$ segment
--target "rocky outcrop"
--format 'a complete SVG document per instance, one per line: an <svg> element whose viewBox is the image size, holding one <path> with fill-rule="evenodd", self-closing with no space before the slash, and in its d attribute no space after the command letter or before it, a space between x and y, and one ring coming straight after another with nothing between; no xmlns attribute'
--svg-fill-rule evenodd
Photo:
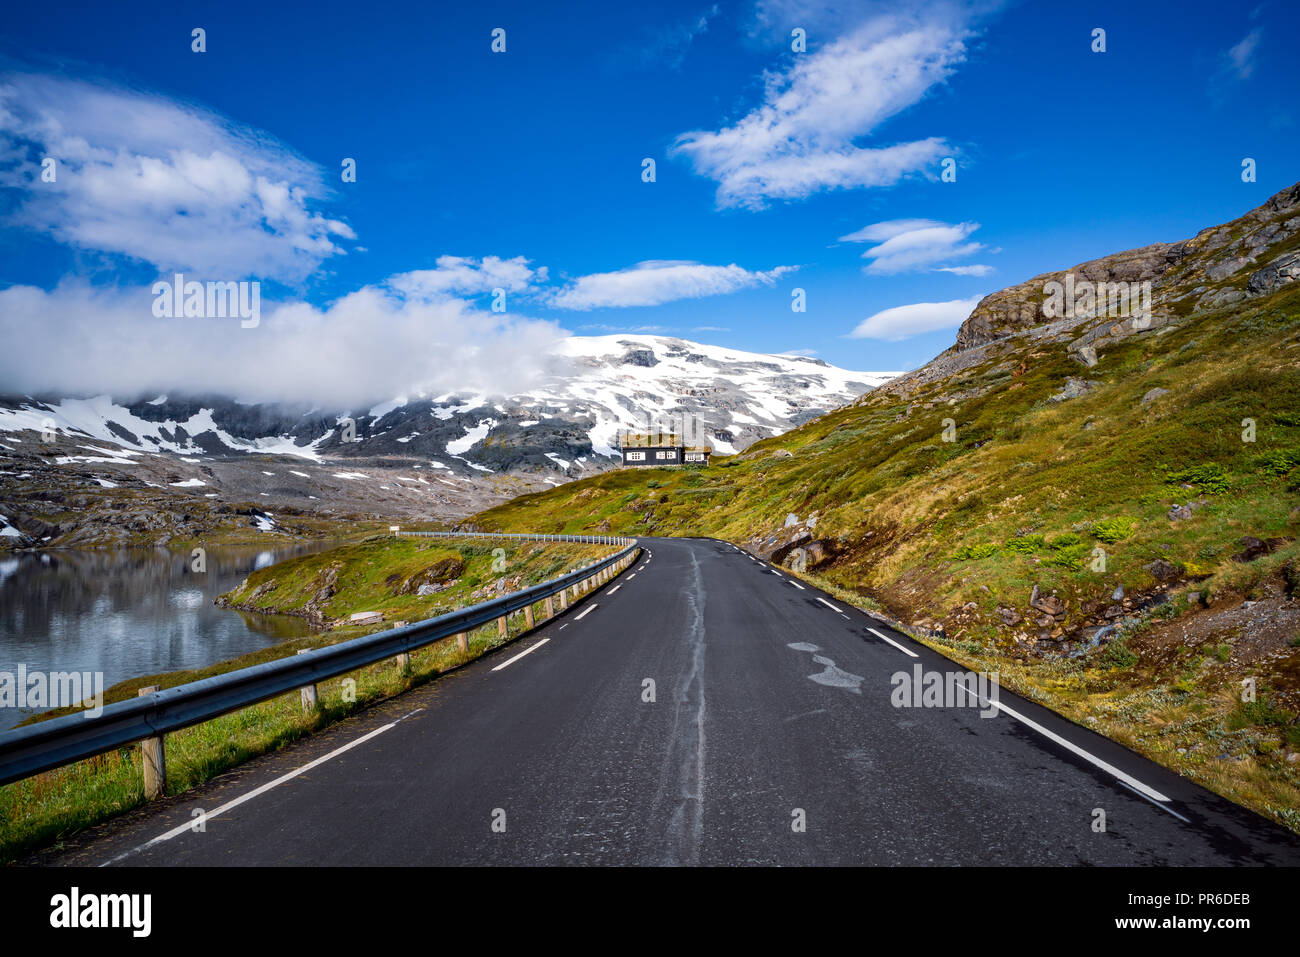
<svg viewBox="0 0 1300 957"><path fill-rule="evenodd" d="M1067 377L1065 387L1061 392L1049 397L1050 401L1060 402L1083 396L1098 384L1094 381L1072 377Z"/></svg>
<svg viewBox="0 0 1300 957"><path fill-rule="evenodd" d="M1300 252L1291 252L1279 256L1268 265L1252 274L1247 283L1247 291L1254 295L1262 295L1274 291L1282 286L1300 279Z"/></svg>
<svg viewBox="0 0 1300 957"><path fill-rule="evenodd" d="M1049 315L1044 307L1049 297L1044 288L1051 282L1064 283L1068 274L1072 274L1075 281L1086 280L1093 283L1136 282L1159 279L1180 256L1169 254L1176 244L1161 243L1112 255L1078 265L1072 269L1042 274L984 297L959 330L955 348L960 351L984 344L1032 327L1067 318L1086 318L1084 314L1068 308L1062 315Z"/></svg>
<svg viewBox="0 0 1300 957"><path fill-rule="evenodd" d="M1300 277L1300 183L1276 194L1261 206L1231 222L1202 230L1190 239L1172 243L1158 243L1081 263L1071 269L1042 274L984 297L960 327L953 352L965 352L1038 327L1056 325L1064 329L1094 318L1126 319L1131 309L1116 310L1108 299L1104 302L1085 298L1082 303L1058 312L1055 304L1049 309L1048 283L1125 283L1151 283L1151 321L1115 324L1089 337L1082 337L1072 353L1085 365L1095 365L1096 354L1078 348L1088 344L1094 350L1105 342L1161 326L1175 318L1194 312L1217 308L1251 297L1270 294Z"/></svg>
<svg viewBox="0 0 1300 957"><path fill-rule="evenodd" d="M747 550L764 560L799 571L815 567L833 559L840 545L833 539L815 537L818 517L815 512L801 522L795 514L789 514L781 529L767 535L751 539L746 544Z"/></svg>
<svg viewBox="0 0 1300 957"><path fill-rule="evenodd" d="M464 572L465 564L460 558L446 557L413 574L400 583L394 591L394 595L408 595L412 594L429 595L446 588Z"/></svg>

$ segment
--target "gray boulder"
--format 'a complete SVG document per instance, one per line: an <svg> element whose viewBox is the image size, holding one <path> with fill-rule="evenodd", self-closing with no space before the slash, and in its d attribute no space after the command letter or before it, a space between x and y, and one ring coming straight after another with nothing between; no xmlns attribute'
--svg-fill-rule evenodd
<svg viewBox="0 0 1300 957"><path fill-rule="evenodd" d="M1247 291L1253 295L1266 294L1300 278L1300 251L1281 255L1271 263L1251 275L1247 282Z"/></svg>

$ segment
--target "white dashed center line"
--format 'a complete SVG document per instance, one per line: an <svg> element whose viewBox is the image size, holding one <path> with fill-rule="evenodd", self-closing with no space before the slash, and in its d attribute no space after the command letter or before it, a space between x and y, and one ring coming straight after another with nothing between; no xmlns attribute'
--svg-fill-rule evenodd
<svg viewBox="0 0 1300 957"><path fill-rule="evenodd" d="M576 621L580 620L593 611L599 606L596 604L592 604L573 619Z"/></svg>
<svg viewBox="0 0 1300 957"><path fill-rule="evenodd" d="M491 669L494 672L502 669L529 654L549 641L549 638L543 638L534 645Z"/></svg>

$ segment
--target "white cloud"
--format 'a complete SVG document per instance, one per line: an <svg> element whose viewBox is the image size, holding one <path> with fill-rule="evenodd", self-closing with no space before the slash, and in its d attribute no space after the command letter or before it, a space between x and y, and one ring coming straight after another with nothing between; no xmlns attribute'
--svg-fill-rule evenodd
<svg viewBox="0 0 1300 957"><path fill-rule="evenodd" d="M442 256L437 259L435 268L401 273L390 278L386 283L389 287L405 296L420 299L433 299L455 295L474 295L500 288L508 292L517 292L525 290L535 283L546 282L548 269L544 266L534 270L524 256L518 256L510 259L488 256L481 259L451 256Z"/></svg>
<svg viewBox="0 0 1300 957"><path fill-rule="evenodd" d="M843 32L855 22L860 22L866 9L872 6L867 0L850 0L843 2L816 0L757 0L749 33L751 37L788 45L791 30L796 27L803 28L813 39L815 45L817 36L833 36ZM877 8L884 9L886 4L876 3Z"/></svg>
<svg viewBox="0 0 1300 957"><path fill-rule="evenodd" d="M859 147L856 141L872 133L882 122L920 101L928 91L948 78L965 57L970 13L942 4L917 15L878 14L817 49L797 56L787 70L766 75L764 102L735 124L715 132L695 131L679 135L670 151L690 159L698 172L718 181L717 205L761 208L767 200L801 198L823 189L885 186L932 166L953 150L938 136L885 146ZM773 19L779 14L768 11L761 18ZM794 15L780 10L782 18Z"/></svg>
<svg viewBox="0 0 1300 957"><path fill-rule="evenodd" d="M690 47L696 38L707 32L710 21L719 15L720 8L715 4L702 12L656 32L648 45L639 51L639 59L643 65L668 66L673 69L680 67Z"/></svg>
<svg viewBox="0 0 1300 957"><path fill-rule="evenodd" d="M1254 28L1243 39L1229 49L1226 54L1228 62L1238 79L1245 80L1251 76L1255 67L1255 55L1262 36L1261 28Z"/></svg>
<svg viewBox="0 0 1300 957"><path fill-rule="evenodd" d="M946 271L964 275L983 275L992 269L986 266L938 266L946 261L966 257L985 248L982 243L965 241L980 225L970 222L951 224L922 219L903 219L876 223L843 237L839 241L878 243L861 255L870 261L864 271L872 275L889 275L913 271Z"/></svg>
<svg viewBox="0 0 1300 957"><path fill-rule="evenodd" d="M749 271L735 264L724 266L707 265L691 261L672 261L658 260L643 262L625 269L580 277L551 297L550 304L559 308L579 310L608 307L649 306L684 299L691 299L731 293L758 285L769 285L797 267L780 266L768 271Z"/></svg>
<svg viewBox="0 0 1300 957"><path fill-rule="evenodd" d="M487 394L517 393L539 378L557 342L566 335L556 324L478 310L461 300L417 301L399 297L383 287L366 286L321 309L302 302L263 303L260 326L242 329L238 319L154 318L150 288L96 289L69 281L49 292L25 285L0 291L0 393L112 394L123 397L172 391L194 394L214 393L247 400L317 402L331 408L353 407L402 394L470 389Z"/></svg>
<svg viewBox="0 0 1300 957"><path fill-rule="evenodd" d="M913 218L885 221L872 224L849 234L839 237L839 242L881 242L905 233L942 224L930 219Z"/></svg>
<svg viewBox="0 0 1300 957"><path fill-rule="evenodd" d="M968 317L982 297L978 296L969 299L955 300L944 302L918 303L882 310L864 320L848 335L852 338L865 338L898 341L927 332L957 327Z"/></svg>
<svg viewBox="0 0 1300 957"><path fill-rule="evenodd" d="M202 271L212 279L262 278L296 281L311 273L324 259L344 252L338 240L356 238L349 226L312 208L328 195L321 169L262 132L238 125L204 108L120 87L50 75L8 74L0 80L0 185L22 191L15 221L73 247L127 256L170 270ZM41 158L57 160L57 178L52 184L41 181Z"/></svg>

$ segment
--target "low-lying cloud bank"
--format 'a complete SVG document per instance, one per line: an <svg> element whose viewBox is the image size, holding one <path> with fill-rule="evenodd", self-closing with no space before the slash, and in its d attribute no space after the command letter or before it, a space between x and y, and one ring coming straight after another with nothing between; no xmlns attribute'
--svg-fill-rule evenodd
<svg viewBox="0 0 1300 957"><path fill-rule="evenodd" d="M333 408L350 407L420 390L433 394L459 389L498 394L518 392L541 378L551 363L556 345L567 334L555 323L484 311L462 300L413 298L389 288L366 286L320 309L302 302L263 302L260 323L247 329L238 318L161 318L154 315L151 288L99 289L68 281L51 291L16 285L0 292L0 394L110 394L127 397L171 390L193 394L214 393L248 401L307 401Z"/></svg>

